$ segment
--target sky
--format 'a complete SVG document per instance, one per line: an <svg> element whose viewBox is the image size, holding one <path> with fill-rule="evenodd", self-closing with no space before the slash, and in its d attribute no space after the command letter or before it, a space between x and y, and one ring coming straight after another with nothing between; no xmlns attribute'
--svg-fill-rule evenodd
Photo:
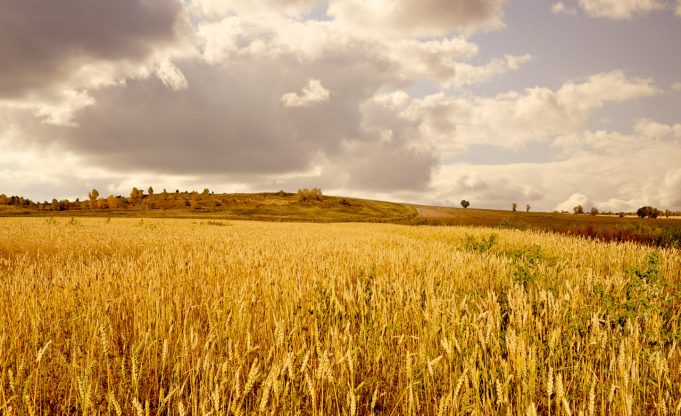
<svg viewBox="0 0 681 416"><path fill-rule="evenodd" d="M471 201L471 207L509 209L512 203L530 204L535 211L571 210L576 205L608 211L633 211L644 205L681 211L681 0L116 0L3 0L0 4L0 193L42 200L83 197L94 187L103 195L128 195L132 187L227 192L295 191L303 187L320 187L324 193L396 201L458 206L462 198Z"/></svg>

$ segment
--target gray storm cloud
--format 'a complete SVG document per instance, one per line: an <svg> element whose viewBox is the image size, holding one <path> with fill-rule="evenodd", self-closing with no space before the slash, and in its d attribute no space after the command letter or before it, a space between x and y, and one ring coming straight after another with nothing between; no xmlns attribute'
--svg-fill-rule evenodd
<svg viewBox="0 0 681 416"><path fill-rule="evenodd" d="M80 111L75 120L75 126L62 127L35 125L33 137L58 138L60 143L91 159L96 164L112 168L145 169L176 174L262 175L307 170L320 155L349 171L351 181L360 187L363 182L371 188L413 188L427 185L436 158L431 154L409 150L410 140L402 139L383 144L377 136L362 125L364 117L359 103L368 99L385 81L386 64L372 59L360 51L346 51L304 66L291 59L248 58L228 65L214 65L203 62L190 61L179 65L187 80L188 89L171 89L155 78L128 81L125 85L110 86L93 95L97 103ZM290 107L281 102L281 96L304 85L313 76L321 77L323 84L334 92L328 99L311 106ZM344 63L342 72L334 68L341 59Z"/></svg>
<svg viewBox="0 0 681 416"><path fill-rule="evenodd" d="M0 6L0 98L17 97L46 87L70 77L80 66L97 60L118 61L142 59L160 45L174 41L183 8L178 0L49 0L2 0Z"/></svg>

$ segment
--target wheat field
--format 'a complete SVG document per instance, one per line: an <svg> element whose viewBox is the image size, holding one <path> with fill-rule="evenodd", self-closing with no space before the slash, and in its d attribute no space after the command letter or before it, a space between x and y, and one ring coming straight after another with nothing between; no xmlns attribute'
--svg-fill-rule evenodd
<svg viewBox="0 0 681 416"><path fill-rule="evenodd" d="M612 244L526 231L446 227L420 227L377 224L291 224L158 219L12 219L0 219L0 412L4 415L80 414L85 415L464 415L681 415L681 252L677 249L655 249L634 244Z"/></svg>

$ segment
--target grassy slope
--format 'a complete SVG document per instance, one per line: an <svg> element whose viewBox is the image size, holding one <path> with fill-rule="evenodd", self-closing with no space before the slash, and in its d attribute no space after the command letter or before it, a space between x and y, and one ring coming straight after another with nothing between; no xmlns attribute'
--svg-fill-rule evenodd
<svg viewBox="0 0 681 416"><path fill-rule="evenodd" d="M82 216L148 218L188 218L261 220L268 221L342 222L387 222L404 220L417 217L417 212L414 207L396 203L349 198L333 197L324 197L324 201L299 202L293 194L282 195L272 194L228 194L212 195L199 200L196 206L184 207L183 202L191 200L187 193L168 195L165 201L161 195L147 196L144 202L153 204L153 208L138 206L114 209L71 209L64 211L48 211L4 206L0 206L0 216L60 216L69 217Z"/></svg>

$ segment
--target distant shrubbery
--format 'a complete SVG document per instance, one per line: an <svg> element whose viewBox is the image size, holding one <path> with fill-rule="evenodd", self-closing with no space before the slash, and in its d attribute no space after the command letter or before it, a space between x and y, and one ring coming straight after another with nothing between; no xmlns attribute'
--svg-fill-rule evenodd
<svg viewBox="0 0 681 416"><path fill-rule="evenodd" d="M36 205L31 200L20 196L7 196L4 194L0 194L0 205L16 206L23 207L28 207Z"/></svg>
<svg viewBox="0 0 681 416"><path fill-rule="evenodd" d="M321 189L317 188L308 189L304 187L303 189L299 189L296 195L300 202L317 201L323 201L323 195Z"/></svg>

